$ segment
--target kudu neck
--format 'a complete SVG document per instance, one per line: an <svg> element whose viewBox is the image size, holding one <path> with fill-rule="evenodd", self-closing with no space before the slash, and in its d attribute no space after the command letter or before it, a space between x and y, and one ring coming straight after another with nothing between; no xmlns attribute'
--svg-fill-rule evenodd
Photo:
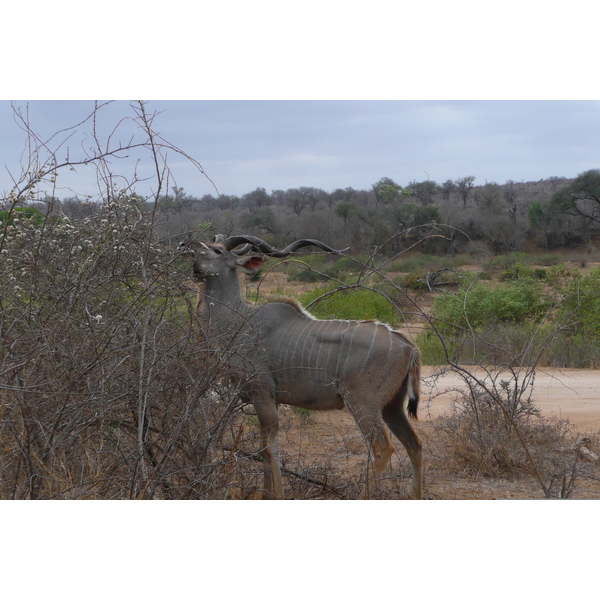
<svg viewBox="0 0 600 600"><path fill-rule="evenodd" d="M215 277L208 277L205 283L203 293L205 300L205 305L204 309L211 315L215 316L233 311L237 313L243 313L249 310L249 306L242 297L240 280L237 270L232 270Z"/></svg>

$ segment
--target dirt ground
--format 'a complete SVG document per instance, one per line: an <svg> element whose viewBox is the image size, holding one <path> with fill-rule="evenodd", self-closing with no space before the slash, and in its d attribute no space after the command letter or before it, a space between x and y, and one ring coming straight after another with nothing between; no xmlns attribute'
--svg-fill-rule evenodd
<svg viewBox="0 0 600 600"><path fill-rule="evenodd" d="M600 370L572 369L552 370L537 369L532 397L544 416L553 416L568 420L573 425L583 434L591 435L600 432ZM422 371L422 398L425 402L425 411L429 418L434 418L446 412L451 404L452 394L451 390L461 385L461 378L454 373L448 373L436 378L434 389L433 386L435 367L423 366Z"/></svg>

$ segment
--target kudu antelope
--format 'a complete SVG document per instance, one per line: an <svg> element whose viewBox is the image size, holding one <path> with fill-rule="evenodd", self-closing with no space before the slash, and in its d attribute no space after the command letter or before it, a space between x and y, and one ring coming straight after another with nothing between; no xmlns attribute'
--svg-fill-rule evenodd
<svg viewBox="0 0 600 600"><path fill-rule="evenodd" d="M251 274L265 263L268 257L284 258L304 246L314 245L328 252L339 252L316 240L298 240L279 252L258 237L245 235L228 237L218 236L216 243L191 243L194 254L193 268L196 278L204 283L201 310L207 338L218 344L220 350L227 352L227 362L240 384L242 400L253 405L260 424L263 458L265 462L263 498L284 498L278 452L278 403L315 410L349 409L372 452L376 485L394 450L383 421L403 444L412 463L413 497L419 499L422 494L422 443L405 414L404 401L408 393L408 413L416 420L419 397L420 373L419 351L404 335L381 323L368 321L317 320L295 302L271 302L254 307L242 298L238 269ZM372 493L371 469L367 469L366 497Z"/></svg>

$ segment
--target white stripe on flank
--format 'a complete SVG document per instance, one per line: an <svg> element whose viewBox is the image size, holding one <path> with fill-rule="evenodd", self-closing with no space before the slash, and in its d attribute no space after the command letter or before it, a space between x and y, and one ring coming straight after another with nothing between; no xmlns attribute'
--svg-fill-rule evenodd
<svg viewBox="0 0 600 600"><path fill-rule="evenodd" d="M341 380L345 371L346 364L352 353L351 351L353 339L356 333L359 328L358 323L357 325L355 321L355 325L352 332L348 345L344 362L342 369L339 374ZM339 345L342 346L342 344Z"/></svg>
<svg viewBox="0 0 600 600"><path fill-rule="evenodd" d="M327 325L327 321L320 321L318 328L315 332L313 340L313 345L309 354L309 361L315 366L318 371L325 370L327 365L321 365L320 361L320 357L323 344L320 340L321 335L323 330ZM317 353L315 358L311 360L311 354L316 345ZM318 377L318 373L315 373L314 377Z"/></svg>
<svg viewBox="0 0 600 600"><path fill-rule="evenodd" d="M361 375L363 371L368 362L373 348L375 344L375 340L377 336L378 328L379 323L374 323L373 334L369 350L362 365L360 371Z"/></svg>
<svg viewBox="0 0 600 600"><path fill-rule="evenodd" d="M299 340L300 330L302 323L295 323L292 329L289 333L289 335L285 349L285 352L282 353L282 361L281 363L284 369L287 368L290 351L292 352L292 361L293 359L293 350L291 350L292 342L294 342L294 349Z"/></svg>
<svg viewBox="0 0 600 600"><path fill-rule="evenodd" d="M314 356L315 346L318 354L320 346L318 339L318 336L324 325L325 321L320 321L313 321L311 328L305 333L306 339L302 352L301 363L305 365L313 371L319 367L318 362L318 357Z"/></svg>
<svg viewBox="0 0 600 600"><path fill-rule="evenodd" d="M306 337L304 333L306 328L310 326L312 322L311 320L307 320L307 321L299 332L295 334L295 341L292 352L291 359L292 363L290 366L286 361L283 365L287 368L302 367L302 364L297 364L296 351L297 347L300 342L306 343Z"/></svg>
<svg viewBox="0 0 600 600"><path fill-rule="evenodd" d="M385 326L388 332L389 338L388 358L388 362L389 362L393 352L394 346L393 339L394 341L394 334L393 330L389 327ZM393 364L392 367L393 369Z"/></svg>
<svg viewBox="0 0 600 600"><path fill-rule="evenodd" d="M340 381L342 377L339 367L342 346L343 344L343 340L342 335L348 330L350 326L350 321L339 321L346 323L346 328L340 332L340 341L336 348L338 353L336 361L336 366L334 376L336 378Z"/></svg>
<svg viewBox="0 0 600 600"><path fill-rule="evenodd" d="M328 342L328 347L327 356L324 364L324 368L327 370L329 368L329 364L332 346L333 348L334 346L333 340L332 340ZM329 321L328 320L328 325L327 329L334 328L333 322ZM333 379L335 379L338 373L334 372L332 374ZM330 337L333 337L333 333L329 332Z"/></svg>
<svg viewBox="0 0 600 600"><path fill-rule="evenodd" d="M299 367L302 368L304 367L304 356L306 345L310 337L310 335L306 333L306 326L302 331L302 349L300 353L299 362Z"/></svg>

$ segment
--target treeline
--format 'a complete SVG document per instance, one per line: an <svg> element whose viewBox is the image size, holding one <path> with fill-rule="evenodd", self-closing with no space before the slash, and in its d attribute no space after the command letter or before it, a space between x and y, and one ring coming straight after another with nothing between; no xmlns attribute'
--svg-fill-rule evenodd
<svg viewBox="0 0 600 600"><path fill-rule="evenodd" d="M600 170L590 170L573 179L554 177L533 182L517 182L510 180L502 184L491 182L476 185L476 176L467 176L441 183L429 180L410 182L404 186L387 177L382 178L365 191L349 187L328 192L320 188L302 187L268 192L261 187L240 196L208 194L198 198L179 187L173 187L169 193L161 195L156 203L148 203L138 197L145 210L157 212L156 231L166 243L177 243L182 237L203 234L244 232L264 237L276 244L286 244L291 238L307 237L320 239L335 247L350 247L353 253L367 253L382 246L387 253L397 252L430 232L424 225L437 223L444 232L445 236L431 237L422 243L421 250L439 255L451 255L468 250L469 240L486 243L493 254L530 250L536 247L548 249L586 246L590 252L598 229L598 215L600 203ZM60 209L67 217L87 216L98 208L75 197L60 201Z"/></svg>

